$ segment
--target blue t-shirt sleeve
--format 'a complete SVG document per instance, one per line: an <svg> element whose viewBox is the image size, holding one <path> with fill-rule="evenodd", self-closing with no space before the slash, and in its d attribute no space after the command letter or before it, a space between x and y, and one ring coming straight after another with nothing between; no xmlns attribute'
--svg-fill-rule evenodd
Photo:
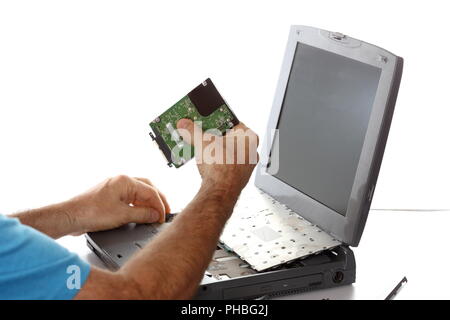
<svg viewBox="0 0 450 320"><path fill-rule="evenodd" d="M54 240L30 227L21 224L18 220L0 215L0 299L72 299L83 285L90 273L90 266L77 256L58 244Z"/></svg>

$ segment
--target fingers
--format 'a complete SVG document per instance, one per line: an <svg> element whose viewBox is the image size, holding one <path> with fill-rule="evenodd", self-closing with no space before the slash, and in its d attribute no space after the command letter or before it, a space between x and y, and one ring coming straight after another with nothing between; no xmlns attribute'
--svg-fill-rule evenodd
<svg viewBox="0 0 450 320"><path fill-rule="evenodd" d="M177 124L178 133L180 134L184 141L194 146L196 158L198 163L224 163L224 161L231 164L236 162L256 164L259 160L259 156L257 152L257 148L259 144L259 136L241 122L228 131L225 137L207 132L203 132L201 128L190 119L180 119ZM216 141L220 141L228 151L224 154L219 152L215 148L210 149L208 146ZM229 152L231 147L233 150ZM238 156L236 160L236 155Z"/></svg>
<svg viewBox="0 0 450 320"><path fill-rule="evenodd" d="M157 191L164 205L165 209L165 213L168 214L171 212L171 209L166 197L160 190L156 188ZM144 183L150 186L154 187L154 186L150 181L149 179L140 177L133 178Z"/></svg>
<svg viewBox="0 0 450 320"><path fill-rule="evenodd" d="M130 203L135 207L139 207L147 209L152 209L156 210L159 214L159 222L162 223L165 221L165 217L166 211L165 206L156 188L136 179L130 179L130 186L129 193L131 193L131 197L128 199L132 199Z"/></svg>
<svg viewBox="0 0 450 320"><path fill-rule="evenodd" d="M180 135L186 143L193 144L194 128L194 124L192 120L188 119L180 119L177 123L177 128Z"/></svg>
<svg viewBox="0 0 450 320"><path fill-rule="evenodd" d="M239 122L236 126L233 127L233 131L235 129L240 129L247 130L248 128L243 122Z"/></svg>
<svg viewBox="0 0 450 320"><path fill-rule="evenodd" d="M178 132L185 142L189 143L195 147L204 146L208 144L212 141L214 136L211 133L203 132L202 129L191 120L189 119L180 119L177 123Z"/></svg>
<svg viewBox="0 0 450 320"><path fill-rule="evenodd" d="M190 144L195 146L196 144L210 141L212 140L212 135L209 133L203 133L199 127L190 119L180 119L177 124L177 128L180 135L182 136L183 140ZM231 135L244 131L248 135L254 135L256 138L259 145L259 137L250 129L242 122L240 122L227 134Z"/></svg>
<svg viewBox="0 0 450 320"><path fill-rule="evenodd" d="M110 186L109 197L117 197L117 193L120 197L121 205L127 215L128 222L143 222L148 223L158 221L162 223L165 222L165 215L170 212L170 208L166 198L159 190L155 188L151 182L145 178L131 178L125 175L121 175L108 179L106 186Z"/></svg>
<svg viewBox="0 0 450 320"><path fill-rule="evenodd" d="M130 221L128 222L141 223L152 223L160 221L160 217L161 217L160 213L156 210L152 208L151 208L132 206L124 204L124 210L126 211Z"/></svg>
<svg viewBox="0 0 450 320"><path fill-rule="evenodd" d="M259 146L259 137L254 131L249 128L242 122L241 122L233 128L230 133L232 135L239 134L243 134L251 139L255 139L256 141L256 146Z"/></svg>

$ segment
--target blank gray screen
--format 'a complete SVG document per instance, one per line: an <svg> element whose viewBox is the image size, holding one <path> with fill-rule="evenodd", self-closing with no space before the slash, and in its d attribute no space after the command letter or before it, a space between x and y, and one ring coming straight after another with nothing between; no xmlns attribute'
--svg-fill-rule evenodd
<svg viewBox="0 0 450 320"><path fill-rule="evenodd" d="M278 124L278 133L279 140L275 138L270 161L273 168L276 161L278 170L274 176L317 201L345 216L371 112L381 73L381 69L349 58L307 45L298 42Z"/></svg>

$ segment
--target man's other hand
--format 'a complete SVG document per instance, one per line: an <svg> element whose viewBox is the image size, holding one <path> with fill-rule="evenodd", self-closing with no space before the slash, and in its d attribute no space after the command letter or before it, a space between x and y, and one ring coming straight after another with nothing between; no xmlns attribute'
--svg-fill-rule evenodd
<svg viewBox="0 0 450 320"><path fill-rule="evenodd" d="M211 188L218 189L224 192L239 193L246 185L259 158L257 151L259 141L258 136L241 122L223 136L214 134L210 132L202 132L201 128L189 119L180 119L177 124L177 128L184 141L189 143L194 146L195 154L198 166L204 185Z"/></svg>
<svg viewBox="0 0 450 320"><path fill-rule="evenodd" d="M151 223L159 221L162 224L165 220L165 215L170 212L170 208L165 196L146 178L132 178L124 175L120 175L106 180L85 193L74 198L65 203L76 232L73 234L81 234L87 232L105 230L115 228L125 224L133 222L138 223Z"/></svg>

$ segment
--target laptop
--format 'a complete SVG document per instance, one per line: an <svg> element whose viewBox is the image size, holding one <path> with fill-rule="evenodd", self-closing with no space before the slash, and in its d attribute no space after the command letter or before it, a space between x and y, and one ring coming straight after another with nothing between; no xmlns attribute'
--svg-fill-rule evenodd
<svg viewBox="0 0 450 320"><path fill-rule="evenodd" d="M246 299L282 295L350 284L355 281L356 269L355 257L351 248L359 244L370 208L391 122L402 75L403 59L383 49L340 33L304 26L292 26L280 75L262 147L261 160L256 170L255 184L245 188L220 238L217 249L200 285L197 299ZM86 234L88 246L112 269L118 269L138 250L165 228L171 228L169 222L164 224L142 225L131 224L112 230ZM176 215L171 215L169 219L176 219Z"/></svg>

